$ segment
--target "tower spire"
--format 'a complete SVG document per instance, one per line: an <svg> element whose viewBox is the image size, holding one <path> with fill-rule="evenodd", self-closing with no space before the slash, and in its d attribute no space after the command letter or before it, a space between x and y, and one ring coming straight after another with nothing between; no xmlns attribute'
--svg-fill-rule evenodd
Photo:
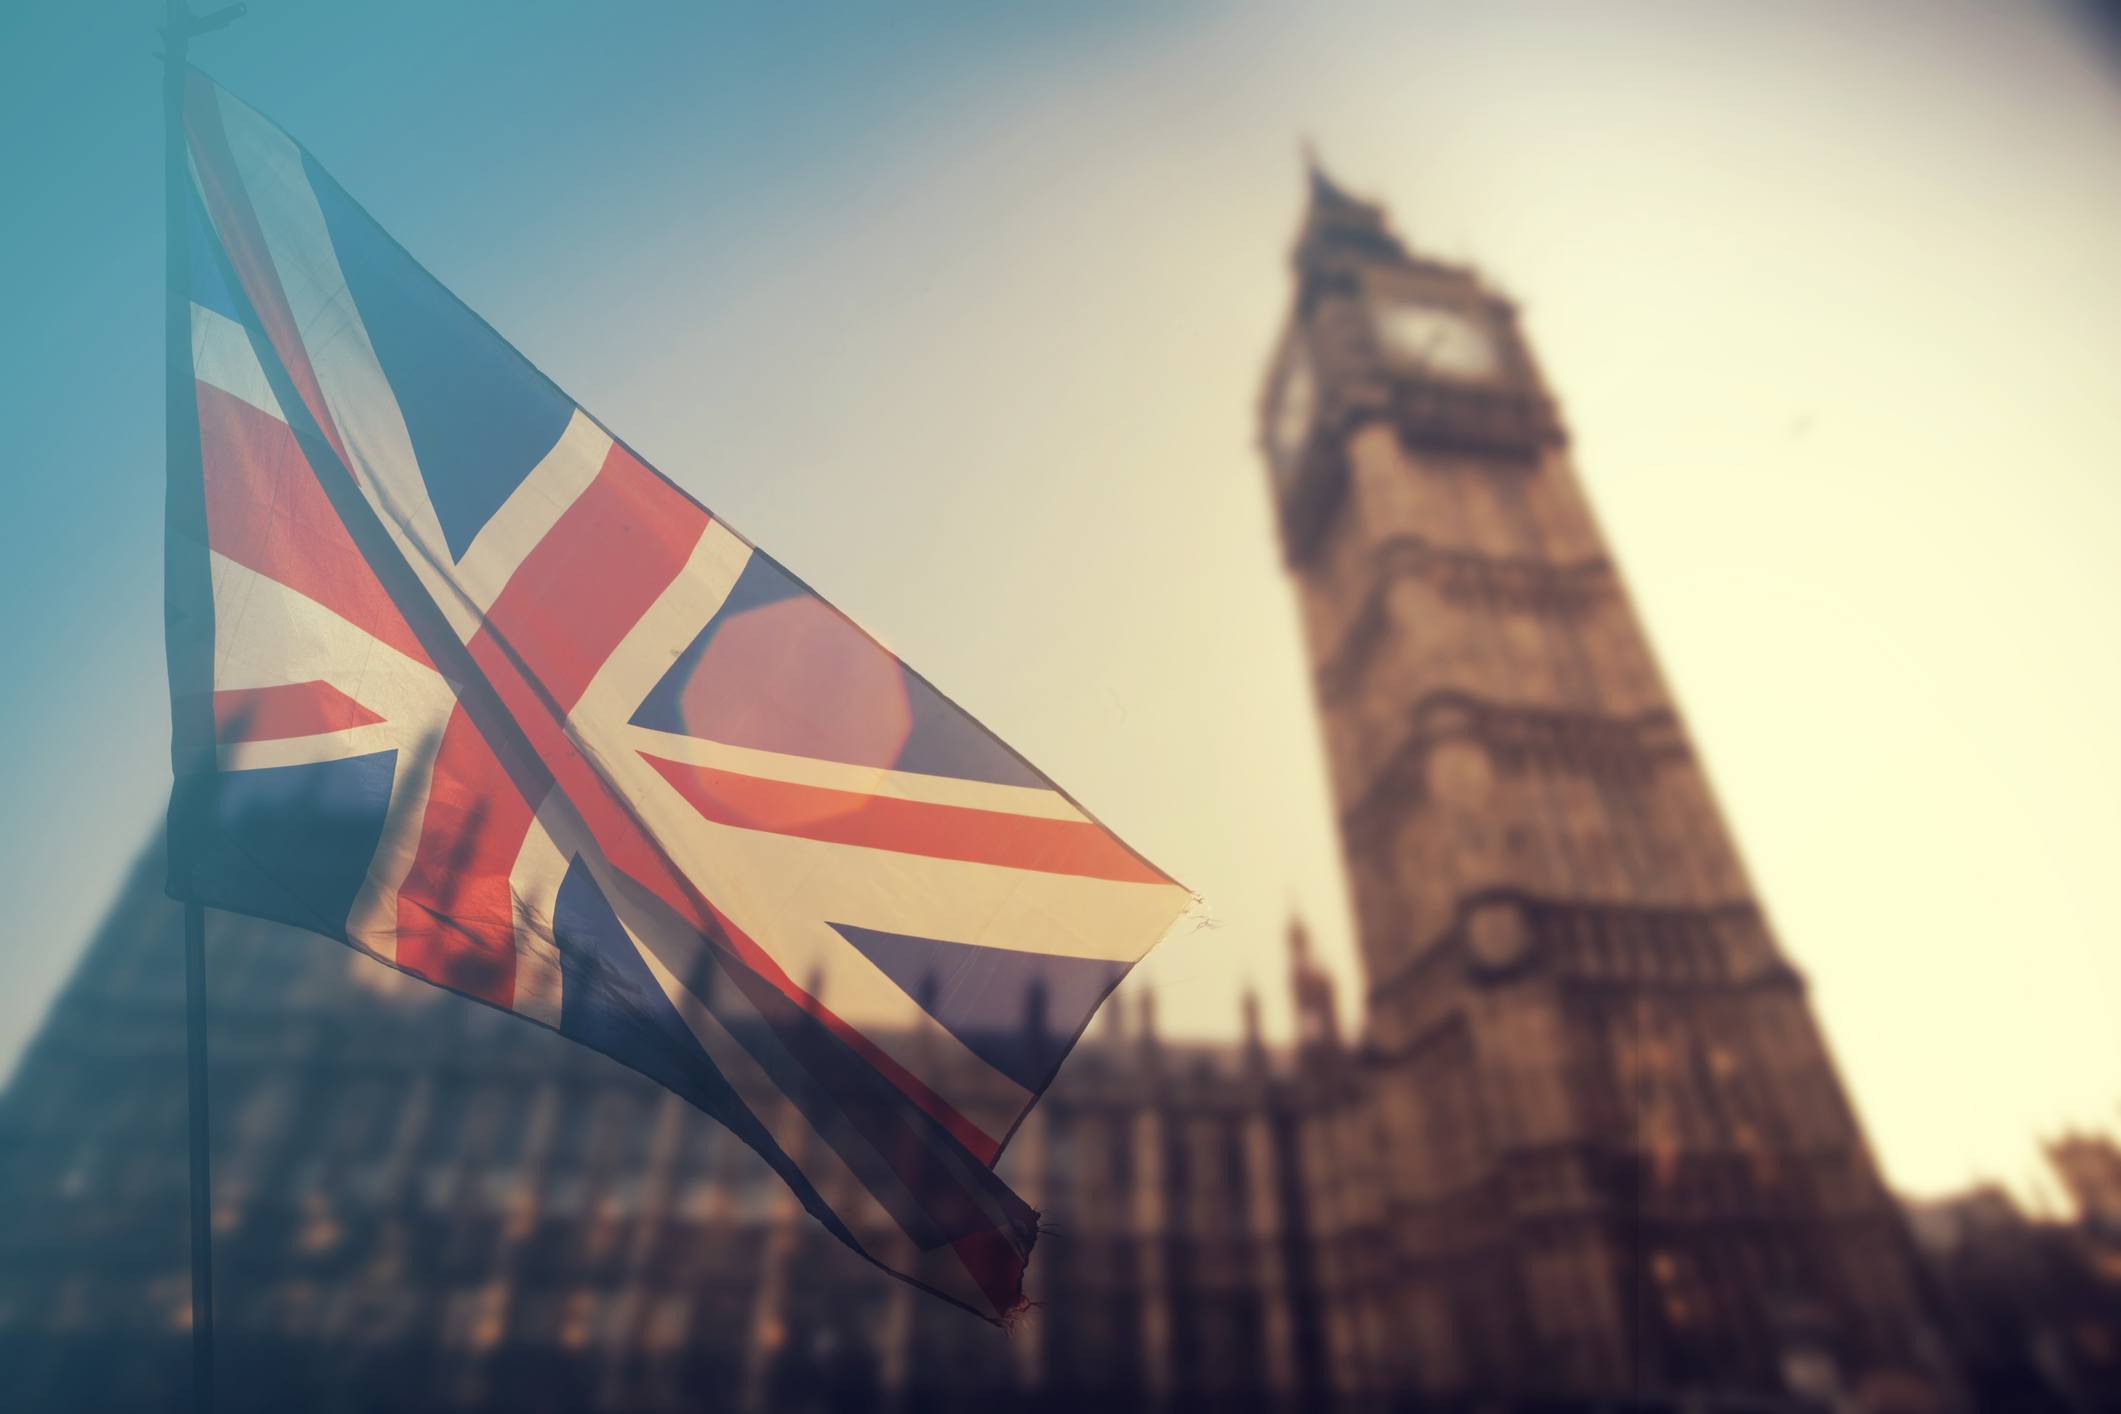
<svg viewBox="0 0 2121 1414"><path fill-rule="evenodd" d="M1818 1311L1851 1375L1925 1368L1929 1349L1899 1226L1807 1014L1799 979L1778 956L1567 457L1566 440L1509 302L1471 271L1408 251L1376 205L1350 193L1311 159L1291 312L1260 404L1269 482L1307 629L1365 976L1346 1041L1300 923L1289 930L1306 1114L1341 1115L1378 1137L1375 1149L1341 1149L1346 1248L1408 1253L1404 1274L1321 1294L1321 1302L1453 1313L1421 1360L1431 1369L1523 1371L1585 1403L1649 1382L1775 1387L1789 1300ZM1757 1233L1771 1229L1826 1255L1771 1296L1710 1289L1708 1273L1746 1269ZM1756 1148L1784 1171L1820 1175L1817 1189L1720 1188L1698 1179ZM1622 1246L1657 1213L1659 1252ZM1772 1135L1735 1115L1803 1115ZM1655 1065L1657 1125L1638 1115ZM1516 1391L1477 1388L1460 1372L1467 1404ZM1660 1302L1687 1322L1637 1322ZM1573 1216L1557 1224L1553 1196L1565 1190ZM1572 1302L1550 1337L1539 1323Z"/></svg>
<svg viewBox="0 0 2121 1414"><path fill-rule="evenodd" d="M1311 273L1345 262L1349 257L1403 263L1411 258L1405 246L1391 230L1382 206L1354 196L1325 169L1313 144L1307 138L1303 150L1309 201L1294 260L1300 272Z"/></svg>
<svg viewBox="0 0 2121 1414"><path fill-rule="evenodd" d="M1314 964L1310 954L1308 932L1301 918L1291 917L1288 938L1291 955L1291 985L1297 1020L1300 1049L1306 1053L1327 1054L1338 1049L1340 1039L1335 991L1332 979Z"/></svg>

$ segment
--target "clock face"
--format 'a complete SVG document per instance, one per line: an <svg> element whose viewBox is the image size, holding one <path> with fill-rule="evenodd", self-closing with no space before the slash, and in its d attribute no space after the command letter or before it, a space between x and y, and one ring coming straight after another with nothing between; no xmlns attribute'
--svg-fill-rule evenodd
<svg viewBox="0 0 2121 1414"><path fill-rule="evenodd" d="M1499 368L1493 341L1479 322L1458 310L1423 301L1402 299L1378 307L1375 320L1378 339L1392 358L1420 370L1463 380L1491 377Z"/></svg>
<svg viewBox="0 0 2121 1414"><path fill-rule="evenodd" d="M1300 454L1309 436L1316 406L1316 386L1308 355L1299 343L1286 363L1268 423L1269 449L1278 478L1285 482L1293 475Z"/></svg>

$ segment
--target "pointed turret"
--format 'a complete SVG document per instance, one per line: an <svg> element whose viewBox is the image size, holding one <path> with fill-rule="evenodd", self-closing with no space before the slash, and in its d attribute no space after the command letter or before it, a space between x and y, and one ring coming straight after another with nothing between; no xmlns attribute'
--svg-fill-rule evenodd
<svg viewBox="0 0 2121 1414"><path fill-rule="evenodd" d="M1306 1060L1338 1054L1341 1046L1337 1014L1337 1002L1333 980L1311 959L1307 929L1300 919L1292 919L1288 930L1292 962L1291 985L1297 1023L1299 1052Z"/></svg>
<svg viewBox="0 0 2121 1414"><path fill-rule="evenodd" d="M1404 262L1411 260L1406 247L1390 229L1382 206L1352 196L1320 166L1314 154L1306 157L1310 200L1293 259L1300 276L1321 272L1352 257L1358 260Z"/></svg>
<svg viewBox="0 0 2121 1414"><path fill-rule="evenodd" d="M1257 992L1249 983L1243 994L1241 1003L1244 1035L1243 1051L1247 1073L1256 1081L1263 1080L1268 1071L1268 1060L1261 1022L1260 1000Z"/></svg>

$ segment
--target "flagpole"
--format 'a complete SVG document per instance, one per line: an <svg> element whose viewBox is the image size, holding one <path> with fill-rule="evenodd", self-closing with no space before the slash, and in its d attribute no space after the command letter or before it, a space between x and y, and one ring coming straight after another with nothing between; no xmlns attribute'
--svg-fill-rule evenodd
<svg viewBox="0 0 2121 1414"><path fill-rule="evenodd" d="M187 1023L187 1057L190 1239L191 1253L192 1381L194 1414L212 1414L214 1381L213 1314L205 971L203 906L197 903L184 904Z"/></svg>
<svg viewBox="0 0 2121 1414"><path fill-rule="evenodd" d="M202 17L193 16L184 0L167 0L163 25L166 231L166 449L168 473L173 481L196 461L198 439L197 410L191 363L190 257L186 211L188 172L183 117L189 42L195 35L224 27L247 11L241 2ZM198 902L184 905L192 1364L193 1414L212 1414L214 1388L210 1154L208 1116L204 909Z"/></svg>

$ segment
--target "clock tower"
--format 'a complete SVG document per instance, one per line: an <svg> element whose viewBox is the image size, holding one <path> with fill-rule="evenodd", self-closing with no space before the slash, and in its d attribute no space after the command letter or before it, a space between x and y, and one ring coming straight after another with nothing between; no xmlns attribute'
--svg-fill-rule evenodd
<svg viewBox="0 0 2121 1414"><path fill-rule="evenodd" d="M1367 979L1363 1039L1329 1069L1317 1065L1310 1135L1323 1330L1344 1395L1542 1400L1740 1391L1843 1409L1952 1407L1899 1214L1878 1175L1792 968L1774 942L1572 468L1566 435L1509 303L1470 271L1411 253L1371 206L1316 173L1295 254L1296 296L1261 402L1262 436L1287 564L1301 602Z"/></svg>

